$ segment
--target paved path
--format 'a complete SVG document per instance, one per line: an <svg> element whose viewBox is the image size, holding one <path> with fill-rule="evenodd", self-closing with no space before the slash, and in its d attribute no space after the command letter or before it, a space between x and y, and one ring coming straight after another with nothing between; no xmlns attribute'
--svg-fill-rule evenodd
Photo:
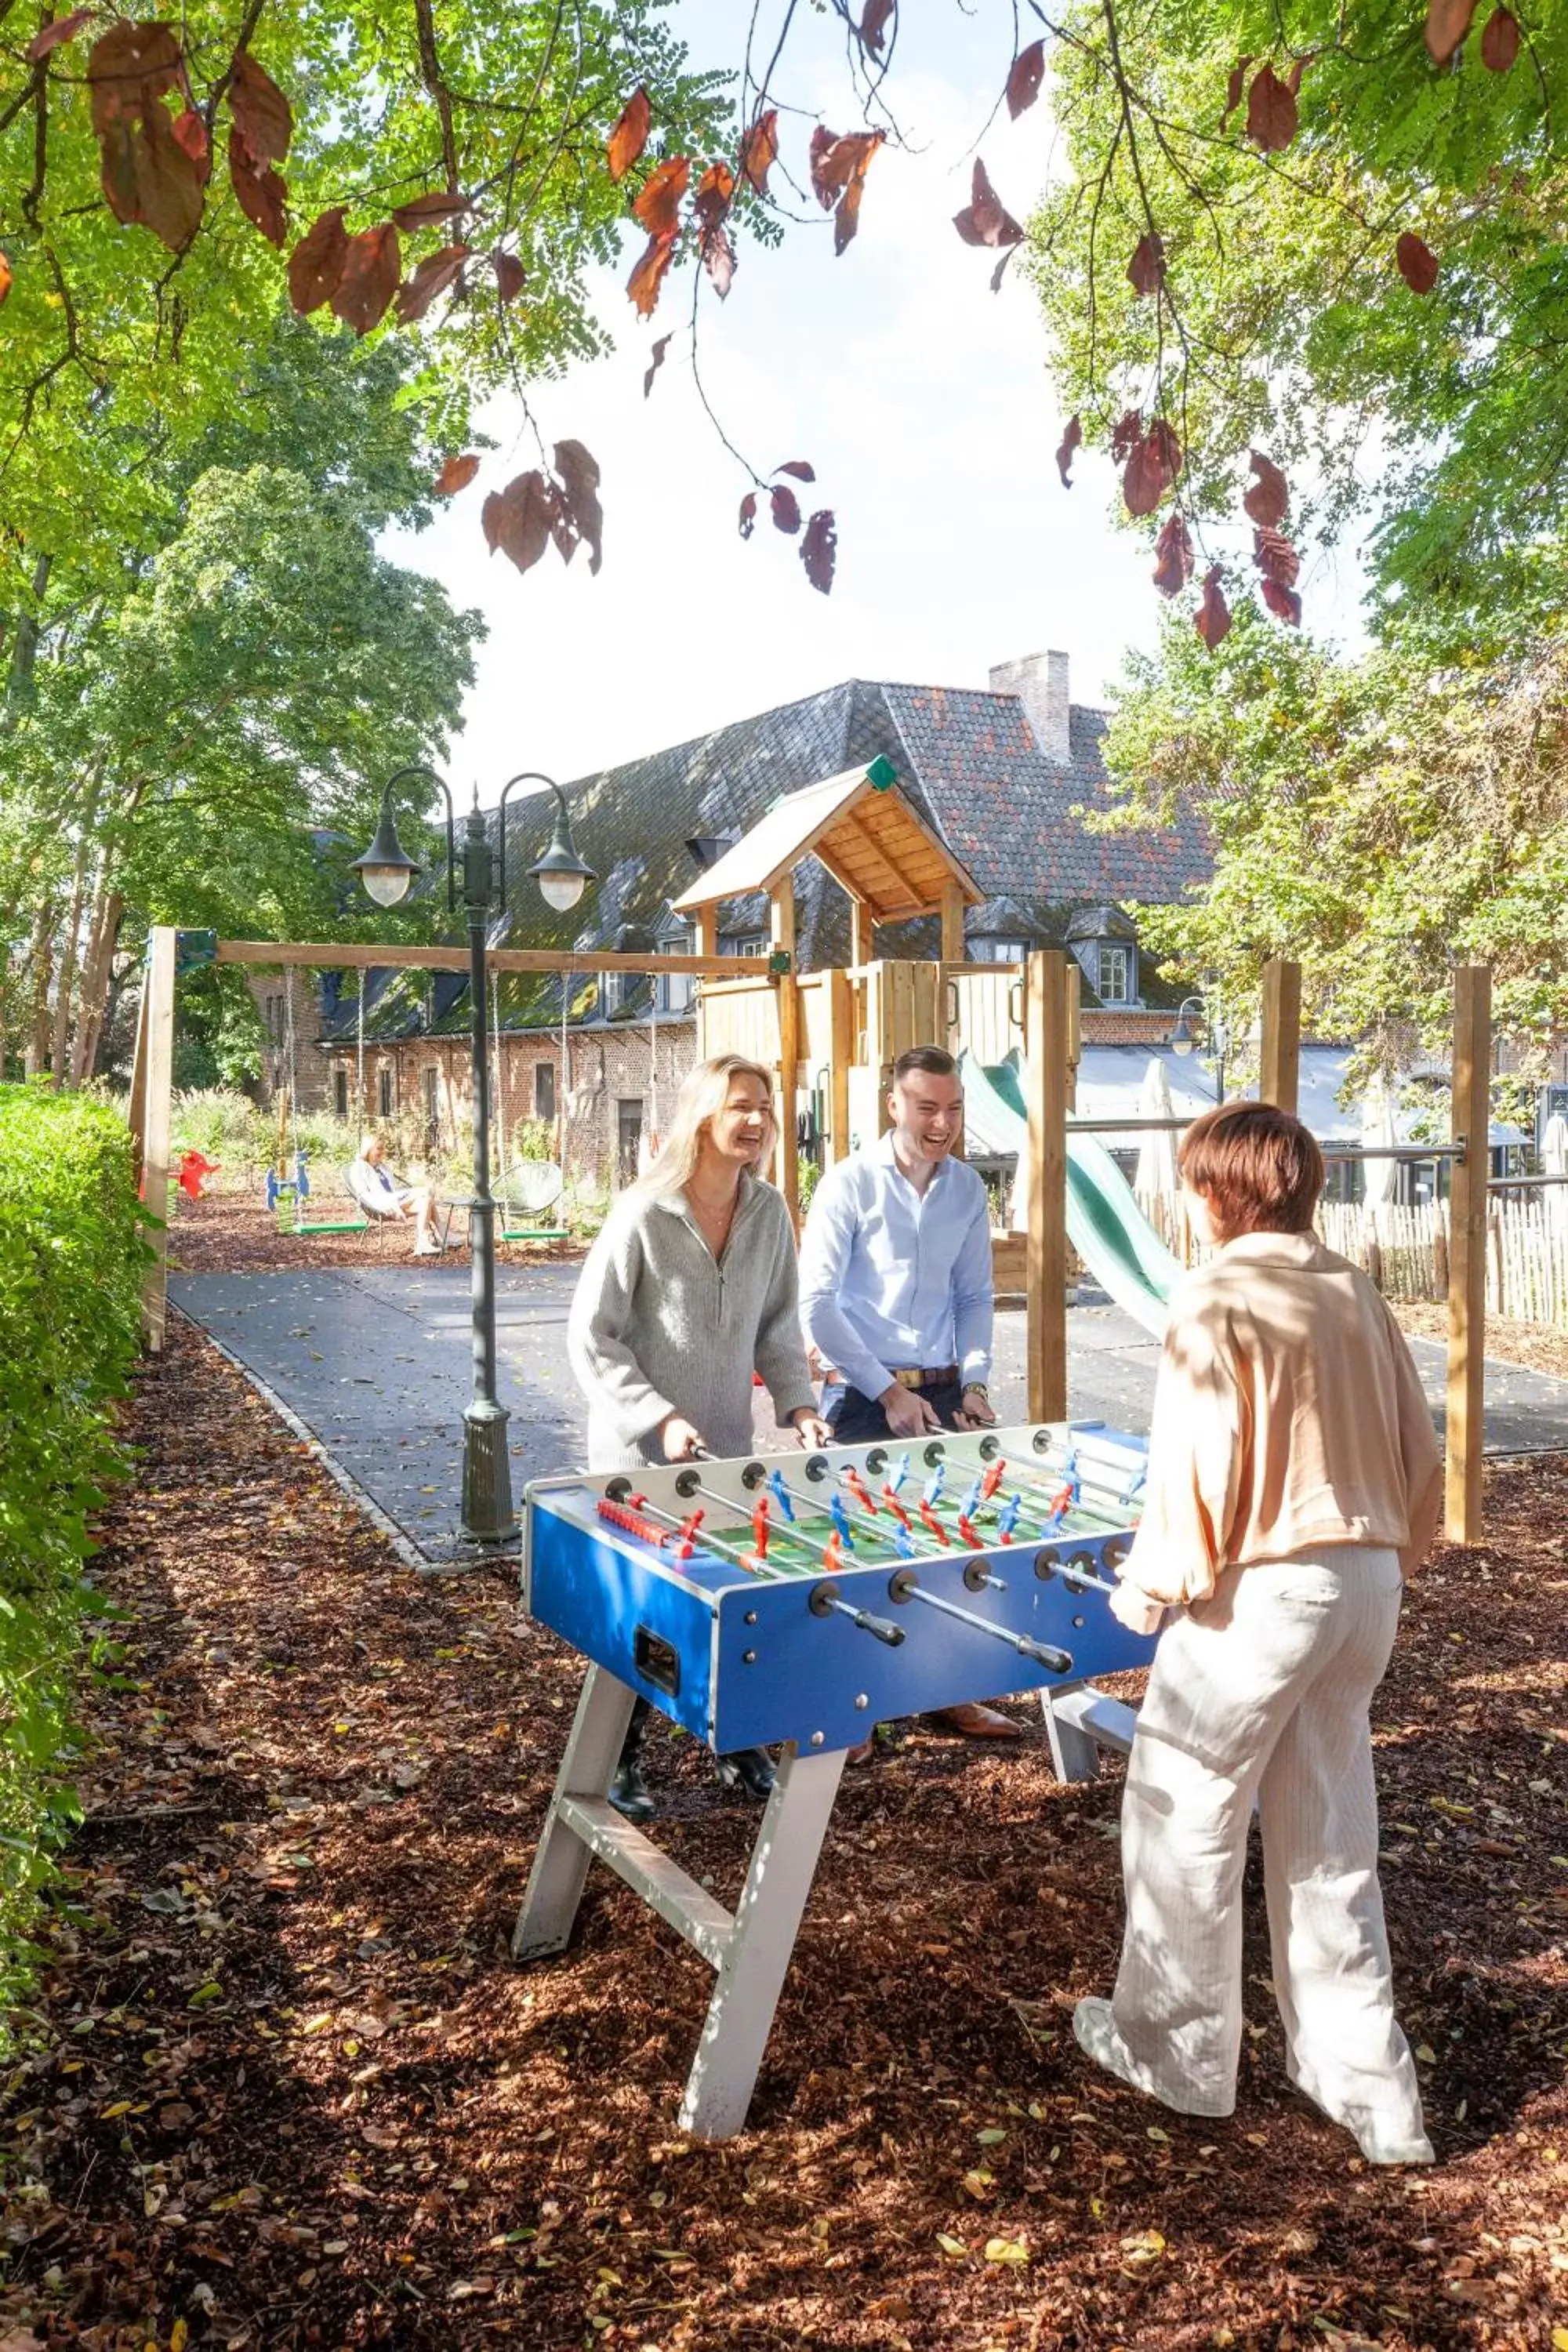
<svg viewBox="0 0 1568 2352"><path fill-rule="evenodd" d="M349 1475L429 1559L442 1560L453 1554L460 1497L462 1412L470 1390L470 1311L468 1271L437 1265L289 1273L171 1276L170 1297L289 1407ZM571 1265L500 1270L498 1276L499 1389L509 1410L514 1490L581 1460L584 1407L565 1359L565 1318L578 1269ZM1074 1415L1142 1433L1148 1427L1158 1349L1145 1332L1113 1307L1084 1305L1068 1313L1069 1408ZM1488 1360L1485 1428L1489 1452L1568 1451L1568 1382ZM1026 1418L1026 1336L1023 1312L999 1314L994 1400L1004 1421ZM1443 1351L1435 1341L1412 1342L1438 1426L1442 1428ZM759 1391L758 1448L782 1444Z"/></svg>

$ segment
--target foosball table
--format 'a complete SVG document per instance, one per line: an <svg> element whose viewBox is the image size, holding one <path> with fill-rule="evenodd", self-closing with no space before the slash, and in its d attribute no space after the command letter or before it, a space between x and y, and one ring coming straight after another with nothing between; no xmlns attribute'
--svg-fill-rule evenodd
<svg viewBox="0 0 1568 2352"><path fill-rule="evenodd" d="M593 1858L612 1868L715 1969L718 1980L679 2113L682 2129L716 2141L742 2129L846 1759L878 1723L1005 1693L1038 1690L1058 1775L1071 1780L1094 1772L1100 1745L1127 1746L1132 1714L1093 1686L1093 1676L1148 1664L1155 1642L1124 1629L1106 1605L1136 1525L1147 1460L1143 1442L1095 1424L1053 1423L742 1460L701 1460L613 1475L576 1474L532 1483L527 1490L523 1553L524 1608L591 1661L512 1943L515 1958L533 1960L566 1948ZM784 1751L733 1915L607 1802L634 1701L639 1694L718 1753L777 1744Z"/></svg>

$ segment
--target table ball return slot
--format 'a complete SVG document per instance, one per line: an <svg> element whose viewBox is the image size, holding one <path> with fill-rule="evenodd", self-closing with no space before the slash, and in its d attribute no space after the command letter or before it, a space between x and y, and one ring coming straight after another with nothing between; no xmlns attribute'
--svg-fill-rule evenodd
<svg viewBox="0 0 1568 2352"><path fill-rule="evenodd" d="M742 2128L848 1750L878 1723L1008 1692L1037 1689L1059 1778L1092 1775L1100 1745L1129 1746L1132 1712L1094 1687L1092 1676L1148 1664L1154 1643L1121 1626L1106 1604L1136 1523L1147 1458L1143 1443L1095 1423L1053 1423L743 1460L714 1460L537 1481L527 1488L523 1553L524 1608L591 1661L512 1944L515 1958L531 1961L566 1948L593 1856L605 1863L712 1965L719 1978L680 2110L679 2126L701 2139L722 2140ZM609 1804L607 1795L636 1696L641 1695L718 1753L775 1744L784 1751L733 1915Z"/></svg>

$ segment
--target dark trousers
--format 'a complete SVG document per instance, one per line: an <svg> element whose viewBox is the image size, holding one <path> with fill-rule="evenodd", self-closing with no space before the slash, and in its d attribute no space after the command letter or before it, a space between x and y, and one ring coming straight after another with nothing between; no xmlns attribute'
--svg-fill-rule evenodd
<svg viewBox="0 0 1568 2352"><path fill-rule="evenodd" d="M824 1388L821 1412L830 1424L839 1444L853 1444L893 1439L882 1404L851 1386L835 1384ZM926 1387L916 1392L932 1408L944 1427L952 1428L962 1403L962 1382L955 1381Z"/></svg>

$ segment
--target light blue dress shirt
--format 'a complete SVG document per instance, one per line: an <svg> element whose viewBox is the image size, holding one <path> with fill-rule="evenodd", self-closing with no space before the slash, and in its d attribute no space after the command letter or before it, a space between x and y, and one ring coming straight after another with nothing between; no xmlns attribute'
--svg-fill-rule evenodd
<svg viewBox="0 0 1568 2352"><path fill-rule="evenodd" d="M894 1370L958 1363L962 1381L985 1383L990 1372L994 1305L990 1220L984 1181L965 1161L949 1159L939 1163L922 1195L897 1163L890 1133L824 1173L812 1200L800 1252L801 1321L807 1339L824 1361L863 1394L875 1399L891 1384Z"/></svg>

